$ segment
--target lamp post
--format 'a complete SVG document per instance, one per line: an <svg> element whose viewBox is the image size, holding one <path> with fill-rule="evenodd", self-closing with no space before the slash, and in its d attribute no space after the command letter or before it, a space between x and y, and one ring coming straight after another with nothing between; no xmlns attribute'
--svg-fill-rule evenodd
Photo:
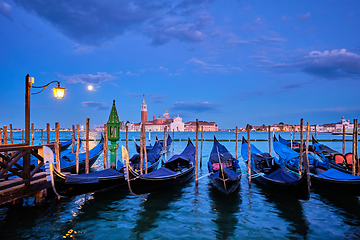
<svg viewBox="0 0 360 240"><path fill-rule="evenodd" d="M30 146L30 95L33 94L38 94L40 93L48 87L51 83L55 83L59 84L57 88L53 88L54 97L60 99L64 98L64 94L66 89L60 87L60 82L56 81L49 82L49 83L43 86L31 86L34 82L34 78L27 74L25 80L25 143ZM31 88L41 88L40 92L32 93L30 92Z"/></svg>
<svg viewBox="0 0 360 240"><path fill-rule="evenodd" d="M30 95L33 94L37 94L41 92L46 88L52 83L57 82L58 84L58 88L53 88L54 93L55 98L63 98L64 96L65 88L60 88L60 83L57 81L53 81L49 83L46 85L38 87L32 85L34 82L34 78L27 74L25 78L25 143L26 145L30 145ZM30 193L30 149L29 149L23 158L23 163L25 179L26 191ZM40 92L35 93L31 93L31 88L41 88Z"/></svg>
<svg viewBox="0 0 360 240"><path fill-rule="evenodd" d="M120 138L120 123L115 104L115 100L113 100L113 103L109 118L107 123L108 127L108 138L111 142L110 149L111 154L110 155L110 166L112 169L116 169L116 159L117 145L116 140L117 142Z"/></svg>

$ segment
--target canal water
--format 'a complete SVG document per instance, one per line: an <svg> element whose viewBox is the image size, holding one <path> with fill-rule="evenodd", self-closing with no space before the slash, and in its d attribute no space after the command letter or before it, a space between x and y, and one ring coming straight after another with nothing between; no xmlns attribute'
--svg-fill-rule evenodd
<svg viewBox="0 0 360 240"><path fill-rule="evenodd" d="M272 192L253 183L249 188L247 176L243 174L239 191L229 196L224 196L212 188L207 177L200 179L197 188L193 180L184 185L166 191L136 196L132 195L126 187L113 189L105 192L91 193L57 201L49 198L43 205L34 205L34 198L26 198L22 206L0 207L0 239L188 239L360 239L360 201L359 197L312 190L310 200L306 201L296 199L285 195ZM202 167L199 172L200 177L207 174L207 160L212 147L214 133L204 133L204 139L203 152ZM185 148L187 136L195 140L195 133L175 133L175 138L183 141L174 141L174 152L171 147L168 156L179 153ZM227 141L235 138L235 132L215 132L216 137L220 140L227 140L222 142L235 156L235 141ZM255 132L251 134L251 139L258 140L253 142L260 150L268 151L268 141L262 141L268 137L267 133ZM341 139L343 136L335 136L328 133L317 133L317 139ZM322 142L341 152L342 148L342 141ZM92 168L93 172L103 168L103 156L102 154ZM136 153L133 142L129 142L129 148L130 156ZM60 138L70 138L71 132L60 132ZM92 139L99 139L101 134L93 131L90 135ZM139 138L139 133L129 133L129 138ZM346 142L346 152L351 151L351 142ZM291 135L287 132L283 132L282 137L289 139ZM40 139L40 131L35 134L36 144ZM151 133L151 142L154 143L156 133ZM247 169L240 156L242 170ZM163 138L163 133L158 133L159 140ZM90 147L96 146L96 142L90 142ZM239 133L239 141L242 135L246 136L246 133ZM240 155L240 140L237 154ZM301 139L298 132L295 139ZM125 138L125 133L121 133L121 138ZM118 150L118 159L122 155ZM121 140L120 145L126 143ZM351 140L351 135L346 137ZM84 144L81 150L84 151Z"/></svg>

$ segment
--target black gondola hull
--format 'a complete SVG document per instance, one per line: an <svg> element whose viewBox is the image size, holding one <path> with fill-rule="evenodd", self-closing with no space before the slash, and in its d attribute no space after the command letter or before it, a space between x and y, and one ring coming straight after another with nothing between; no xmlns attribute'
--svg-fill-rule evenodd
<svg viewBox="0 0 360 240"><path fill-rule="evenodd" d="M141 178L141 176L130 181L130 187L132 192L136 194L143 194L152 192L161 191L184 183L188 181L193 178L195 172L195 168L193 165L192 167L181 173L174 175L164 177L152 178Z"/></svg>
<svg viewBox="0 0 360 240"><path fill-rule="evenodd" d="M76 165L72 165L67 167L61 168L61 170L63 172L69 172L73 174L76 174ZM102 150L95 155L89 159L89 167L91 167L96 161L102 152ZM85 171L85 161L81 161L79 164L79 173L84 173ZM61 163L60 162L60 167L61 167ZM64 161L63 159L62 161Z"/></svg>
<svg viewBox="0 0 360 240"><path fill-rule="evenodd" d="M55 188L58 194L68 197L88 193L104 190L112 188L123 185L127 184L126 183L124 176L123 176L108 178L99 179L98 183L75 184L69 184L65 183L65 175L60 173L60 174L56 171L54 171L54 180Z"/></svg>
<svg viewBox="0 0 360 240"><path fill-rule="evenodd" d="M303 200L309 200L310 196L310 181L309 177L305 173L299 180L296 185L287 183L285 182L276 181L265 176L259 176L251 180L255 182L256 183L265 186L274 190L274 191L284 193ZM252 170L252 174L257 174L260 172Z"/></svg>
<svg viewBox="0 0 360 240"><path fill-rule="evenodd" d="M241 177L235 180L226 180L224 186L224 181L218 178L214 179L209 177L211 184L219 191L226 195L228 195L234 192L239 189Z"/></svg>
<svg viewBox="0 0 360 240"><path fill-rule="evenodd" d="M312 185L314 188L321 189L319 190L324 189L335 192L348 194L349 195L353 195L360 196L360 180L345 180L347 181L336 180L324 178L311 174L311 179Z"/></svg>

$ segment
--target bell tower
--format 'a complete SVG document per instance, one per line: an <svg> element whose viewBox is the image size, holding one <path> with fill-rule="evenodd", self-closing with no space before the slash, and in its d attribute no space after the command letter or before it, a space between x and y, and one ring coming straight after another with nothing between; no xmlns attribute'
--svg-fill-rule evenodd
<svg viewBox="0 0 360 240"><path fill-rule="evenodd" d="M143 94L143 100L141 106L141 123L143 123L147 122L147 106L145 102L145 98Z"/></svg>

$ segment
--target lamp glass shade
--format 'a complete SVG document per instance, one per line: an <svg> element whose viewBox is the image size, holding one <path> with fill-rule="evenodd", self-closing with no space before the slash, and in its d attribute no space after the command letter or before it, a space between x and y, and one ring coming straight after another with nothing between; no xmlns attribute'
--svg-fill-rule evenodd
<svg viewBox="0 0 360 240"><path fill-rule="evenodd" d="M62 88L59 87L51 89L53 90L54 96L55 98L62 99L64 96L66 88Z"/></svg>

